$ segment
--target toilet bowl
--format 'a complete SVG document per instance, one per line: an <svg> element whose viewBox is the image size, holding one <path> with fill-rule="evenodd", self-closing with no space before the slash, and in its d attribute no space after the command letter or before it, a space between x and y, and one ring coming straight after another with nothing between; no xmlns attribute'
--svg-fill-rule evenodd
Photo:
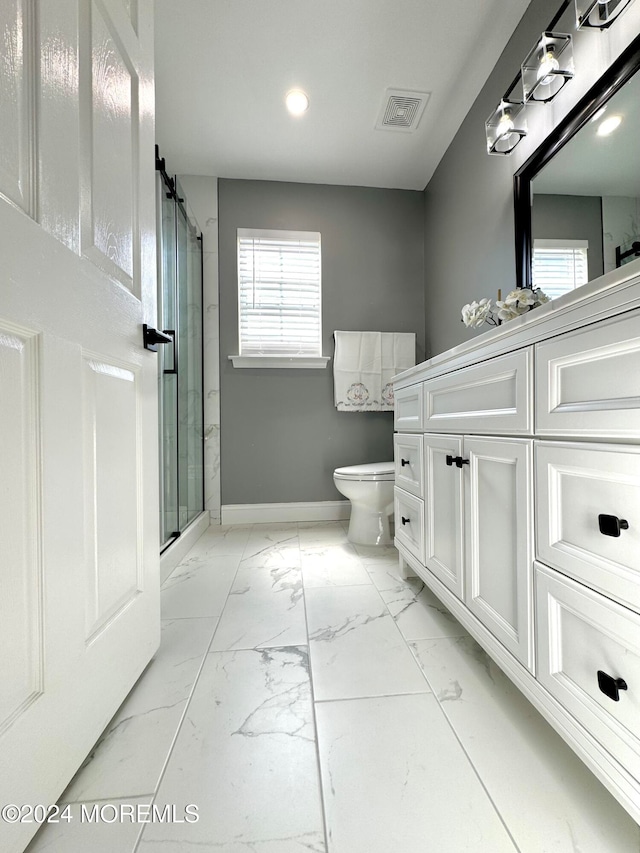
<svg viewBox="0 0 640 853"><path fill-rule="evenodd" d="M393 462L342 467L335 470L333 476L335 485L339 492L351 501L351 513L348 534L349 541L355 544L370 545L386 545L392 543L389 526L389 517L393 511L393 505L395 470Z"/></svg>

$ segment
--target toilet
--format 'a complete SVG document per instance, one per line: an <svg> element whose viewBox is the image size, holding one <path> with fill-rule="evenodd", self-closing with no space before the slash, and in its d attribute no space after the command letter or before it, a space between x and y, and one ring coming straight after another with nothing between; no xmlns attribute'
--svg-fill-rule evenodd
<svg viewBox="0 0 640 853"><path fill-rule="evenodd" d="M386 462L336 468L333 477L337 490L351 501L351 512L348 536L350 542L363 545L387 545L392 543L389 525L389 517L393 511L395 468L393 462Z"/></svg>

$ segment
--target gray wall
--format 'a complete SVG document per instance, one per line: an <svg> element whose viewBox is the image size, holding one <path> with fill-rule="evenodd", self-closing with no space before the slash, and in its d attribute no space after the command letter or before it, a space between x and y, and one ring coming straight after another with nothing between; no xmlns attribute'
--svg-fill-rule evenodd
<svg viewBox="0 0 640 853"><path fill-rule="evenodd" d="M532 230L534 238L578 240L587 240L589 244L588 249L588 269L589 281L604 274L603 242L602 201L600 197L547 194L534 194L532 209Z"/></svg>
<svg viewBox="0 0 640 853"><path fill-rule="evenodd" d="M432 356L469 339L473 332L462 325L460 310L465 303L484 296L495 298L499 287L504 295L515 287L515 261L513 207L513 163L510 157L488 156L486 152L485 121L509 87L522 60L559 8L558 0L533 0L493 71L425 190L425 274L427 355Z"/></svg>
<svg viewBox="0 0 640 853"><path fill-rule="evenodd" d="M220 179L219 184L219 228L221 395L221 470L222 504L341 500L331 476L337 466L393 459L393 413L338 413L334 408L331 362L326 370L235 369L226 356L238 353L236 232L238 227L320 231L322 243L323 301L323 355L333 355L333 330L416 331L418 361L424 359L423 193L398 190Z"/></svg>

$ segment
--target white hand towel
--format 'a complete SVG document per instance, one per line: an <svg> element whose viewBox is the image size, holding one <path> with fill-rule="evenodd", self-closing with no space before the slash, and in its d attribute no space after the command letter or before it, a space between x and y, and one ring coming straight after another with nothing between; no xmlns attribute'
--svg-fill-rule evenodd
<svg viewBox="0 0 640 853"><path fill-rule="evenodd" d="M382 333L381 397L383 411L393 410L394 406L392 379L395 375L415 365L416 338L415 333Z"/></svg>
<svg viewBox="0 0 640 853"><path fill-rule="evenodd" d="M354 412L373 411L389 411L393 409L393 395L391 379L395 374L415 364L415 333L352 332L337 331L333 334L335 338L334 371L334 386L335 404L338 411Z"/></svg>
<svg viewBox="0 0 640 853"><path fill-rule="evenodd" d="M333 334L335 338L334 369L334 391L336 408L340 411L367 411L380 405L381 381L381 334L376 332L359 332L337 331Z"/></svg>

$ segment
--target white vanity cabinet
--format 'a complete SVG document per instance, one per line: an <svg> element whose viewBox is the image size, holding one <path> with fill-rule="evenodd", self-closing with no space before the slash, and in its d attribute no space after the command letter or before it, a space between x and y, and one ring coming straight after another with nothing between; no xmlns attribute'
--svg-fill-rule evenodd
<svg viewBox="0 0 640 853"><path fill-rule="evenodd" d="M396 540L402 573L419 575L634 817L640 823L640 277L617 273L617 278L593 283L398 375L393 390L401 405L396 415Z"/></svg>

